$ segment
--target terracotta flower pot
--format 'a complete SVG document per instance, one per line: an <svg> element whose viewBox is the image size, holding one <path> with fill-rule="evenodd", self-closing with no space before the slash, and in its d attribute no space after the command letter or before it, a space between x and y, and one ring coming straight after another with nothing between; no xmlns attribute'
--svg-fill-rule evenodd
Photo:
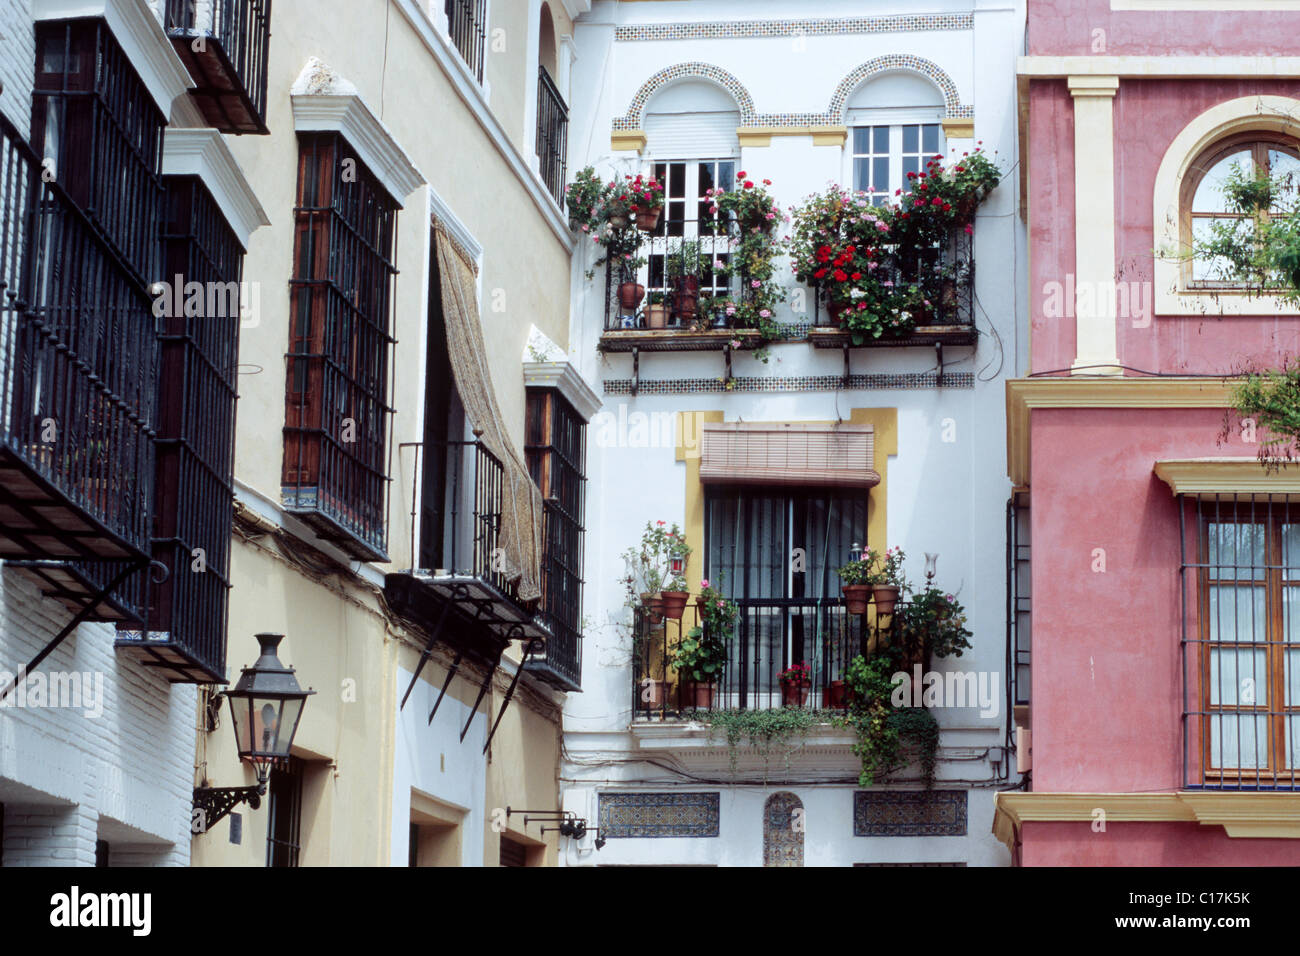
<svg viewBox="0 0 1300 956"><path fill-rule="evenodd" d="M611 226L617 229L621 229L626 228L630 222L629 216L625 214L617 213L608 216L608 221Z"/></svg>
<svg viewBox="0 0 1300 956"><path fill-rule="evenodd" d="M690 597L689 592L681 591L662 591L663 617L673 620L681 620L686 605Z"/></svg>
<svg viewBox="0 0 1300 956"><path fill-rule="evenodd" d="M710 683L697 682L683 676L680 683L680 705L683 709L690 708L709 710L713 707L714 685Z"/></svg>
<svg viewBox="0 0 1300 956"><path fill-rule="evenodd" d="M649 329L663 329L667 328L667 322L669 314L669 310L667 306L663 304L655 304L649 306L647 310L647 324Z"/></svg>
<svg viewBox="0 0 1300 956"><path fill-rule="evenodd" d="M869 602L871 589L870 585L856 584L854 585L842 585L842 591L847 611L851 614L866 614Z"/></svg>
<svg viewBox="0 0 1300 956"><path fill-rule="evenodd" d="M656 229L661 216L662 207L652 210L639 210L636 214L636 223L639 229L646 231L652 231Z"/></svg>
<svg viewBox="0 0 1300 956"><path fill-rule="evenodd" d="M618 288L618 297L620 307L627 312L635 310L645 294L645 287L635 282L622 282Z"/></svg>
<svg viewBox="0 0 1300 956"><path fill-rule="evenodd" d="M828 304L827 309L832 325L841 325L843 315L850 307L848 303L840 303L832 302Z"/></svg>
<svg viewBox="0 0 1300 956"><path fill-rule="evenodd" d="M825 696L827 707L835 709L842 709L846 707L847 703L847 686L843 680L832 680L825 690Z"/></svg>
<svg viewBox="0 0 1300 956"><path fill-rule="evenodd" d="M680 319L687 322L693 321L698 311L698 299L696 294L683 290L673 293L673 312Z"/></svg>
<svg viewBox="0 0 1300 956"><path fill-rule="evenodd" d="M874 585L872 589L872 595L876 605L877 614L882 615L892 614L899 595L899 587L891 585Z"/></svg>
<svg viewBox="0 0 1300 956"><path fill-rule="evenodd" d="M663 622L663 599L661 595L646 592L641 594L642 605L646 612L647 619L652 627L656 627Z"/></svg>
<svg viewBox="0 0 1300 956"><path fill-rule="evenodd" d="M788 707L801 707L805 702L809 689L809 685L805 684L794 684L786 682L781 684L782 696L782 705Z"/></svg>
<svg viewBox="0 0 1300 956"><path fill-rule="evenodd" d="M666 700L668 685L667 681L647 678L641 681L640 686L639 703L640 709L647 711L653 711L662 709Z"/></svg>

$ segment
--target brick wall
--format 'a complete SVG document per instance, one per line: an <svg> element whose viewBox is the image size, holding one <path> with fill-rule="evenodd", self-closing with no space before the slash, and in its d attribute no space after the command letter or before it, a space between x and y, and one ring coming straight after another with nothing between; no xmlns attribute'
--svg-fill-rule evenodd
<svg viewBox="0 0 1300 956"><path fill-rule="evenodd" d="M187 685L171 685L113 648L113 628L102 624L84 624L38 668L42 673L67 672L90 673L95 686L102 674L102 701L97 693L80 699L81 707L0 708L0 801L4 801L4 861L6 865L50 865L93 864L96 833L110 841L112 863L139 865L150 863L188 865L198 689ZM35 586L14 570L0 570L0 670L12 671L32 657L68 619L68 611L41 596ZM138 830L138 840L121 836Z"/></svg>

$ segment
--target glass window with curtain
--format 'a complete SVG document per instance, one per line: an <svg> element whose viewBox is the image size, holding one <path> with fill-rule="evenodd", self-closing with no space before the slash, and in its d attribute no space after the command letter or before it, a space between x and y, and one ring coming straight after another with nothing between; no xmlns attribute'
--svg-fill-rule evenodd
<svg viewBox="0 0 1300 956"><path fill-rule="evenodd" d="M829 488L798 489L738 486L710 486L705 497L705 577L741 607L725 680L726 706L780 707L779 671L797 662L809 663L814 675L813 706L827 681L839 678L858 647L857 623L843 613L836 569L846 562L854 548L866 545L868 501L866 491Z"/></svg>

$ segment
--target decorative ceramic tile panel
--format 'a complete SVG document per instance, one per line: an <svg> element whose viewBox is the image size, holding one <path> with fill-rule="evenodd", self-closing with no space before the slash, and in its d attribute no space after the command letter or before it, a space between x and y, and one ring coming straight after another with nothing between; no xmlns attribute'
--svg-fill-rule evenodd
<svg viewBox="0 0 1300 956"><path fill-rule="evenodd" d="M734 377L730 389L718 378L650 380L641 379L637 395L701 394L721 394L729 392L747 392L752 393L806 391L833 391L849 389L930 389L938 387L937 374L932 371L921 373L896 373L852 374L846 386L842 375L770 377ZM945 372L943 389L974 389L974 374L970 372ZM602 383L606 395L630 395L632 379L608 379Z"/></svg>
<svg viewBox="0 0 1300 956"><path fill-rule="evenodd" d="M706 838L719 836L720 796L719 792L705 793L623 793L601 792L598 796L599 834L607 839L632 838Z"/></svg>
<svg viewBox="0 0 1300 956"><path fill-rule="evenodd" d="M765 802L763 816L763 866L768 867L802 867L804 863L804 829L802 821L803 804L797 795L789 792L780 792L771 795Z"/></svg>
<svg viewBox="0 0 1300 956"><path fill-rule="evenodd" d="M931 60L912 54L887 54L872 58L854 69L838 84L825 112L758 113L749 92L735 75L713 64L696 61L673 64L653 74L636 92L624 116L613 119L612 130L638 130L642 127L644 110L651 97L663 86L677 80L693 77L708 79L719 84L730 93L740 109L740 127L782 128L843 125L848 97L860 85L874 75L901 70L921 74L936 84L944 94L946 116L950 118L973 118L973 107L961 104L956 84L946 72Z"/></svg>
<svg viewBox="0 0 1300 956"><path fill-rule="evenodd" d="M933 790L929 791L855 791L853 821L855 836L866 837L964 836L967 832L967 790Z"/></svg>
<svg viewBox="0 0 1300 956"><path fill-rule="evenodd" d="M927 14L830 18L810 18L746 21L718 21L629 24L616 28L615 37L618 41L634 41L753 38L820 36L953 30L969 30L973 28L973 14Z"/></svg>

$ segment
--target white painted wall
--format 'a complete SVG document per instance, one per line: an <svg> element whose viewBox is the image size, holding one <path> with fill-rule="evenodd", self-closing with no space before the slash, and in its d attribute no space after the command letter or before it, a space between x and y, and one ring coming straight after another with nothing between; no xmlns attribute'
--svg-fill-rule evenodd
<svg viewBox="0 0 1300 956"><path fill-rule="evenodd" d="M899 454L888 462L888 541L907 550L909 579L923 581L923 552L939 552L937 585L958 593L969 612L974 648L961 658L935 666L998 673L998 716L984 719L973 709L936 711L943 731L939 777L971 786L967 838L852 838L852 786L722 786L722 840L615 840L598 854L561 847L565 863L703 863L754 865L761 862L762 800L778 788L796 791L809 811L806 864L839 865L872 861L962 860L972 865L1007 865L1009 855L990 833L996 782L985 752L1004 743L1005 619L1005 428L1003 380L1021 367L1016 335L1025 306L1016 280L1027 238L1015 212L1015 58L1024 36L1021 3L978 0L928 3L923 11L904 3L756 0L744 10L744 20L973 11L973 30L807 37L800 52L789 38L613 42L614 23L740 19L734 5L721 2L597 4L577 22L571 172L589 163L608 173L637 171L637 155L610 153L610 127L648 77L674 63L700 60L729 70L750 91L757 112L823 112L840 80L862 62L886 53L913 53L934 61L954 80L963 104L975 107L976 138L999 160L1007 178L979 210L975 236L978 347L945 350L945 373L975 372L975 388L605 396L604 410L619 415L722 408L726 421L820 421L848 418L851 408L897 407ZM596 822L595 792L602 787L706 790L640 761L629 731L631 678L625 639L613 622L623 617L619 553L638 541L646 520L683 521L685 464L676 462L673 447L603 447L594 428L589 431L585 609L593 625L585 633L583 695L570 695L565 711L567 761L563 768L566 806ZM812 137L775 137L770 147L743 149L740 163L753 179L770 178L779 201L788 207L832 181L851 184L845 149L812 145ZM575 261L571 357L593 384L631 377L631 357L596 352L603 319L603 277L588 283L581 276L595 256L588 242ZM740 355L733 366L736 376L841 375L843 355L792 342L773 347L768 365ZM721 355L713 353L642 354L641 379L717 378L725 373ZM853 352L853 372L923 372L935 369L935 355L925 350L869 350ZM955 441L943 441L943 425L950 418ZM786 309L776 318L810 320Z"/></svg>
<svg viewBox="0 0 1300 956"><path fill-rule="evenodd" d="M106 624L82 624L38 669L39 673L77 672L103 682L102 714L92 716L100 708L0 707L0 802L5 803L4 865L94 865L96 837L110 841L110 863L188 865L189 858L197 689L190 685L173 685L114 649L114 629ZM12 569L0 570L0 670L14 672L37 653L72 616Z"/></svg>

